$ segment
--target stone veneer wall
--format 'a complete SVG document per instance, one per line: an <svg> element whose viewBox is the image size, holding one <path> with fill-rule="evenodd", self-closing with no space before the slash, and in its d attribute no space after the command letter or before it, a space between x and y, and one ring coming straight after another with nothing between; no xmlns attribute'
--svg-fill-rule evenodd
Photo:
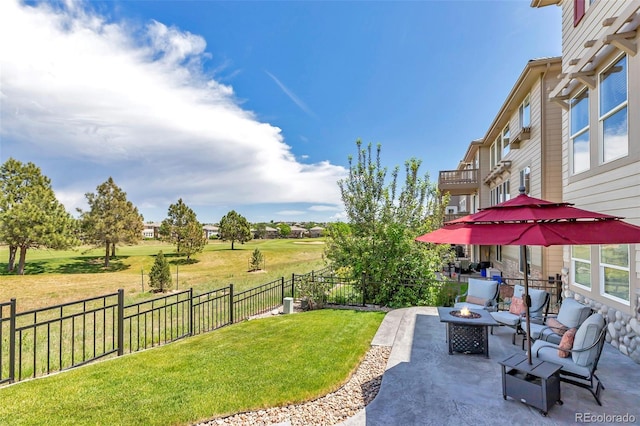
<svg viewBox="0 0 640 426"><path fill-rule="evenodd" d="M640 308L640 295L635 295L635 316L631 316L623 313L607 305L590 299L569 289L569 270L563 267L562 272L563 298L571 297L582 303L590 306L602 315L607 318L608 328L606 337L606 341L640 365Z"/></svg>

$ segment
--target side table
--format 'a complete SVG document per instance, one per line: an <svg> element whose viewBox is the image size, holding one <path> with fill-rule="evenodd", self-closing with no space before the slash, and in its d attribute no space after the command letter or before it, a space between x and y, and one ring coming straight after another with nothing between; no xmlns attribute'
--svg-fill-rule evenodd
<svg viewBox="0 0 640 426"><path fill-rule="evenodd" d="M535 360L529 365L526 355L514 354L499 362L502 370L502 384L503 396L505 400L509 397L539 409L545 417L551 406L556 403L562 405L559 373L561 366L550 362Z"/></svg>

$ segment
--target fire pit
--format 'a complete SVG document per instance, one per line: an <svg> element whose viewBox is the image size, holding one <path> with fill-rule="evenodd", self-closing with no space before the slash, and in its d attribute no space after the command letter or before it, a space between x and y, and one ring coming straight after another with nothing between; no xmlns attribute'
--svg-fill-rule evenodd
<svg viewBox="0 0 640 426"><path fill-rule="evenodd" d="M459 310L454 310L450 312L450 315L454 316L458 318L471 319L477 319L481 318L481 315L477 313L473 312L472 312L466 307L463 308Z"/></svg>
<svg viewBox="0 0 640 426"><path fill-rule="evenodd" d="M471 311L465 307L460 310L446 307L437 307L440 321L447 324L446 330L449 353L458 352L466 354L483 354L489 358L488 345L488 327L498 324L486 310Z"/></svg>

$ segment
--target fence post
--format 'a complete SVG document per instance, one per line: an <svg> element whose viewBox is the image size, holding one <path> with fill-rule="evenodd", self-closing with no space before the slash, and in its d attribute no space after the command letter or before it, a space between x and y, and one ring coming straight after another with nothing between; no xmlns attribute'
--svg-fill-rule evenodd
<svg viewBox="0 0 640 426"><path fill-rule="evenodd" d="M230 324L234 324L234 292L233 283L229 284L229 312L230 312L229 316L230 320Z"/></svg>
<svg viewBox="0 0 640 426"><path fill-rule="evenodd" d="M124 289L118 289L118 311L117 315L118 327L118 356L122 356L124 353Z"/></svg>
<svg viewBox="0 0 640 426"><path fill-rule="evenodd" d="M291 286L292 296L294 299L295 301L295 273L292 273L291 282Z"/></svg>
<svg viewBox="0 0 640 426"><path fill-rule="evenodd" d="M362 306L366 306L366 297L365 293L366 283L366 272L363 272L361 277L362 293Z"/></svg>
<svg viewBox="0 0 640 426"><path fill-rule="evenodd" d="M284 282L284 277L281 277L281 289L282 303L284 303L285 295L285 289L284 285L285 281Z"/></svg>
<svg viewBox="0 0 640 426"><path fill-rule="evenodd" d="M189 290L190 310L189 331L189 335L193 336L194 330L194 313L193 294L193 290L192 286Z"/></svg>
<svg viewBox="0 0 640 426"><path fill-rule="evenodd" d="M9 382L13 384L15 377L15 361L16 339L16 299L12 298L10 301L10 325L9 348Z"/></svg>

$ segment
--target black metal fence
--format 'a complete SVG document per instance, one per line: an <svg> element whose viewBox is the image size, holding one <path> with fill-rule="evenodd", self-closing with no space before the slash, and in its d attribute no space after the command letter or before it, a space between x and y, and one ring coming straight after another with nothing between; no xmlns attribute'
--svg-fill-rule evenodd
<svg viewBox="0 0 640 426"><path fill-rule="evenodd" d="M197 295L190 289L128 305L124 305L124 291L64 304L17 313L16 299L0 304L0 384L33 378L78 366L103 357L117 356L165 344L193 335L211 331L282 306L284 297L294 297L296 282L305 277L314 277L314 273L300 275L292 274L290 279L281 278L248 290L235 293L233 285Z"/></svg>
<svg viewBox="0 0 640 426"><path fill-rule="evenodd" d="M233 285L197 295L190 289L136 303L125 305L123 291L78 301L18 313L16 298L0 304L0 384L33 378L85 364L100 358L135 352L220 328L272 310L280 306L286 297L300 296L297 291L311 284L318 293L314 295L327 305L361 305L374 304L382 300L391 300L408 305L429 303L435 305L450 306L456 295L464 291L466 281L405 280L395 283L375 283L365 275L355 278L347 278L336 275L328 267L321 270L299 275L293 274L289 279L281 278L248 290L235 293ZM531 288L543 288L552 293L550 311L556 312L561 298L561 285L559 280L530 280ZM517 278L504 278L501 288L501 303L512 294L514 285L522 282Z"/></svg>

